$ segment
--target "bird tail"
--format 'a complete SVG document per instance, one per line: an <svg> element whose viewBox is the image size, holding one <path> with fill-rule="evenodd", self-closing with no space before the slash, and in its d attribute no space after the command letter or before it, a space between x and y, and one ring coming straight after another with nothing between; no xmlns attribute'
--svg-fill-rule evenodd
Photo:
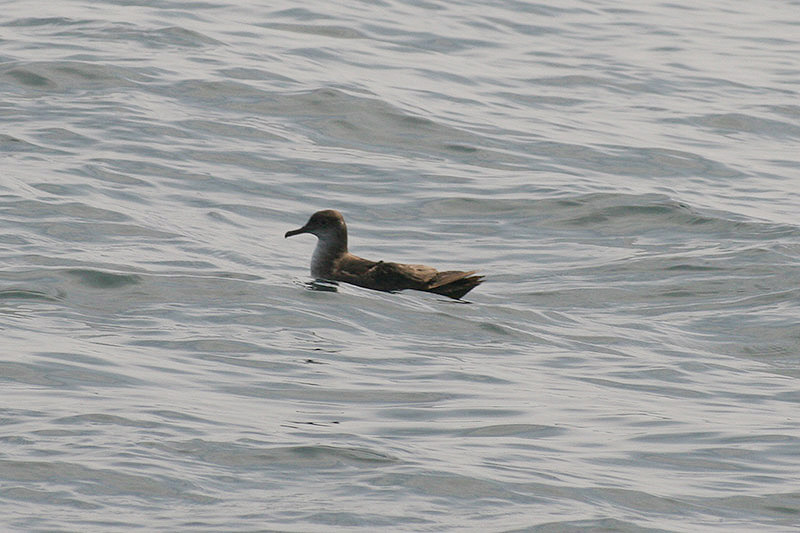
<svg viewBox="0 0 800 533"><path fill-rule="evenodd" d="M484 280L484 276L472 276L476 271L465 272L457 271L439 272L432 283L428 288L424 289L428 292L439 294L455 299L459 299L462 297Z"/></svg>

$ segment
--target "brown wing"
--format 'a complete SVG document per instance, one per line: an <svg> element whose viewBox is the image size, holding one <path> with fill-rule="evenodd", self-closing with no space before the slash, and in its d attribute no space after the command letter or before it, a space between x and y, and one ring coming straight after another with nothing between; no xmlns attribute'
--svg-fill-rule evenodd
<svg viewBox="0 0 800 533"><path fill-rule="evenodd" d="M483 276L473 276L474 272L453 271L439 272L435 269L426 265L404 264L380 261L374 262L348 254L344 261L337 266L335 281L341 281L376 290L387 291L396 291L411 289L437 293L454 298L460 298L483 280Z"/></svg>
<svg viewBox="0 0 800 533"><path fill-rule="evenodd" d="M422 265L413 265L379 261L366 273L373 288L380 290L389 291L409 289L423 289L428 286L437 273L435 269Z"/></svg>

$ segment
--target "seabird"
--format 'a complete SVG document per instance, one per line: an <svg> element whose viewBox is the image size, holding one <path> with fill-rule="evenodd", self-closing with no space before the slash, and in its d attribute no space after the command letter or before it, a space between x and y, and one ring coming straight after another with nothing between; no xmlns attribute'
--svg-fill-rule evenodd
<svg viewBox="0 0 800 533"><path fill-rule="evenodd" d="M349 253L348 246L347 228L342 214L335 210L324 210L314 213L303 227L286 232L285 238L302 233L310 233L316 236L318 241L311 260L311 275L318 279L344 282L371 289L383 291L395 291L411 289L441 294L455 299L459 299L483 281L483 276L472 275L477 271L450 271L440 272L430 266L367 260Z"/></svg>

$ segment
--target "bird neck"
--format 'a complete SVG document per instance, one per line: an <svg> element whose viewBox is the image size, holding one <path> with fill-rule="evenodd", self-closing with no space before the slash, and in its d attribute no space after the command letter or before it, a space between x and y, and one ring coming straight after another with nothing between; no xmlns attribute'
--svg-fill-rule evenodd
<svg viewBox="0 0 800 533"><path fill-rule="evenodd" d="M315 278L326 279L330 279L336 260L342 256L348 253L346 232L338 231L317 235L318 241L312 257L311 268L311 273Z"/></svg>

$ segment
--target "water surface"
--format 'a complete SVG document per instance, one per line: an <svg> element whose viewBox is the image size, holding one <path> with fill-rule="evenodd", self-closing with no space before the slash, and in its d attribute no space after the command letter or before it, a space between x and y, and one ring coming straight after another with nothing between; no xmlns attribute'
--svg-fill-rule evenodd
<svg viewBox="0 0 800 533"><path fill-rule="evenodd" d="M0 383L0 524L11 531L376 531L793 531L800 525L798 393L800 333L800 167L796 5L564 2L556 6L520 1L495 4L408 2L265 5L221 0L217 2L61 2L43 11L31 3L10 3L0 17L0 150L4 163L0 186ZM337 208L348 218L352 251L364 257L478 270L488 278L462 302L424 293L384 294L342 284L335 292L309 289L308 264L315 239L281 237L321 208Z"/></svg>

